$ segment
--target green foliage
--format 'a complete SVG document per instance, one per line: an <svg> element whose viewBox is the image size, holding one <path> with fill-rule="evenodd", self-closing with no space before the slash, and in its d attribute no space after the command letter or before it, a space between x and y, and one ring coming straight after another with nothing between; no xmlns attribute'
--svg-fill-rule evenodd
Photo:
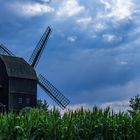
<svg viewBox="0 0 140 140"><path fill-rule="evenodd" d="M47 113L49 105L48 104L46 100L44 100L44 102L40 99L38 99L37 102L37 108L41 111L46 111Z"/></svg>
<svg viewBox="0 0 140 140"><path fill-rule="evenodd" d="M128 113L121 112L117 114L112 111L108 108L104 110L100 109L94 106L92 110L85 110L82 108L79 110L66 112L62 115L59 110L55 109L55 108L47 111L43 110L41 111L37 108L32 109L29 111L17 114L13 113L4 114L0 114L0 140L140 140L140 112L135 113L133 116Z"/></svg>
<svg viewBox="0 0 140 140"><path fill-rule="evenodd" d="M130 99L130 103L129 108L130 106L131 110L128 110L131 115L136 114L134 113L140 112L140 98L138 94L136 97L135 95L135 97Z"/></svg>

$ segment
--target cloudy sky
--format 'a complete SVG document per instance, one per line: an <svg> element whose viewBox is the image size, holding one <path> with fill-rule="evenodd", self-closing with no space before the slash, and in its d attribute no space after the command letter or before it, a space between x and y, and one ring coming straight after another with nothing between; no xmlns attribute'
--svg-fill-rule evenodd
<svg viewBox="0 0 140 140"><path fill-rule="evenodd" d="M71 106L76 107L82 105L88 107L92 106L96 104L103 107L109 105L115 108L123 108L127 107L128 101L130 98L140 93L140 24L140 11L139 0L62 0L9 0L11 1L0 0L0 43L2 43L15 54L24 58L28 61L36 45L48 25L52 28L52 33L50 38L37 67L37 72L41 73L63 93L71 100ZM38 92L38 98L47 98L49 103L54 104L39 87Z"/></svg>

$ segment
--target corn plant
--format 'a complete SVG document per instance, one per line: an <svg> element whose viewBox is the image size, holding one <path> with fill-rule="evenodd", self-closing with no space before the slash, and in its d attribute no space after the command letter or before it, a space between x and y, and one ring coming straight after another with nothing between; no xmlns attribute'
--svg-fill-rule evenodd
<svg viewBox="0 0 140 140"><path fill-rule="evenodd" d="M126 112L115 113L108 108L103 110L96 107L91 110L85 110L82 108L78 110L74 111L67 111L62 115L59 110L55 108L47 111L43 110L35 109L31 109L30 111L17 114L11 112L11 113L0 114L0 140L133 140L140 140L140 114L139 112L134 115L130 115Z"/></svg>

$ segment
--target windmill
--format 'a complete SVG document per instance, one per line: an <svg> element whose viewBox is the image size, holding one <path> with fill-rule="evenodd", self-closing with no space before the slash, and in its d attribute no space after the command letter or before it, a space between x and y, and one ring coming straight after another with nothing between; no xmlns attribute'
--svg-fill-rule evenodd
<svg viewBox="0 0 140 140"><path fill-rule="evenodd" d="M37 98L37 83L57 104L63 109L67 108L66 107L70 102L65 96L48 81L44 76L40 74L37 76L35 69L37 65L45 47L50 36L51 31L51 27L47 27L47 28L39 41L32 54L29 60L29 62L27 62L22 58L16 56L2 44L0 46L0 103L4 106L6 106L6 110L14 110L18 111L24 107L28 106L32 107L36 106Z"/></svg>

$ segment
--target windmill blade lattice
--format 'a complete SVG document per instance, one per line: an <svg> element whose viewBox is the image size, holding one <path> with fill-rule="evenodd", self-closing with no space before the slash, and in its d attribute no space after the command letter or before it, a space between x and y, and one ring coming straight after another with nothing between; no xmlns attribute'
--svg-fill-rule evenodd
<svg viewBox="0 0 140 140"><path fill-rule="evenodd" d="M71 102L59 91L45 78L40 74L38 78L38 82L42 89L46 92L47 92L50 97L63 109L67 108L65 107Z"/></svg>
<svg viewBox="0 0 140 140"><path fill-rule="evenodd" d="M37 67L36 66L40 58L42 53L49 38L51 32L51 28L49 27L48 27L41 38L33 52L29 60L29 64L33 67Z"/></svg>
<svg viewBox="0 0 140 140"><path fill-rule="evenodd" d="M0 54L8 55L12 56L16 56L2 44L0 46Z"/></svg>

